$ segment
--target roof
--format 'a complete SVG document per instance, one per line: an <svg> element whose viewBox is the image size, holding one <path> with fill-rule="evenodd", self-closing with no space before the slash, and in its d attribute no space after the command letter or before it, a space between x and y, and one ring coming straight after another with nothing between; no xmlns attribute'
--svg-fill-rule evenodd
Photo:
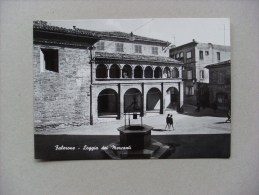
<svg viewBox="0 0 259 195"><path fill-rule="evenodd" d="M183 63L177 60L173 59L169 57L153 56L140 55L128 54L115 53L99 52L95 52L95 58L100 59L111 59L128 60L146 61L152 62L156 62L171 63L178 64L182 65Z"/></svg>
<svg viewBox="0 0 259 195"><path fill-rule="evenodd" d="M222 51L230 52L230 46L220 45L218 45L210 43L198 43L197 48L200 49L209 49L210 47L217 50Z"/></svg>
<svg viewBox="0 0 259 195"><path fill-rule="evenodd" d="M139 41L150 42L160 44L167 46L170 44L169 42L157 39L150 38L141 36L135 35L131 33L128 33L116 31L96 31L83 29L77 28L69 29L61 27L49 25L48 24L46 21L34 21L33 25L33 29L36 30L41 30L55 32L71 34L78 35L84 35L97 38L104 38L102 39L109 38L116 38L123 39L129 41L133 36L134 41Z"/></svg>
<svg viewBox="0 0 259 195"><path fill-rule="evenodd" d="M227 61L220 62L218 63L212 64L205 66L205 68L210 69L210 68L214 68L226 66L230 66L231 62L231 60L227 60Z"/></svg>
<svg viewBox="0 0 259 195"><path fill-rule="evenodd" d="M150 38L142 36L136 35L129 33L122 32L118 31L100 31L99 33L101 37L105 38L108 37L113 37L125 39L129 40L133 37L132 36L134 37L134 41L139 41L152 42L166 45L167 46L171 44L169 42L157 39Z"/></svg>
<svg viewBox="0 0 259 195"><path fill-rule="evenodd" d="M40 30L53 32L64 33L78 35L85 35L96 38L100 38L100 34L99 36L98 32L87 30L82 30L84 29L79 30L75 29L69 29L61 27L54 26L48 25L46 21L34 21L33 24L33 29L36 30Z"/></svg>
<svg viewBox="0 0 259 195"><path fill-rule="evenodd" d="M179 46L177 46L169 50L175 51L174 50L178 51L180 49L184 48L195 47L197 44L197 48L200 49L207 49L212 48L217 50L230 52L230 48L232 47L228 46L222 45L217 45L210 43L204 43L198 42L194 40L193 41Z"/></svg>

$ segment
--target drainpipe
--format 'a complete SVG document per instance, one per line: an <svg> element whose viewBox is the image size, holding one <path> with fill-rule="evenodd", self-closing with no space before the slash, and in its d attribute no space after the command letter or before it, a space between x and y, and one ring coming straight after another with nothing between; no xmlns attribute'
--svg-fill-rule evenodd
<svg viewBox="0 0 259 195"><path fill-rule="evenodd" d="M92 46L88 47L88 48L90 52L90 72L91 76L90 81L91 79L90 86L90 125L93 125L93 116L92 109L92 105L93 99L92 101L93 97L91 96L93 96L92 92L93 76L93 60L92 51L94 48L94 46Z"/></svg>

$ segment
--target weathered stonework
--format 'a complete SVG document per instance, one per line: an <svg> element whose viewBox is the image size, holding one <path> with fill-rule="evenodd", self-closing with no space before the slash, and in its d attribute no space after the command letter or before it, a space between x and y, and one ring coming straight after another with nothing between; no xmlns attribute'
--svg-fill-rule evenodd
<svg viewBox="0 0 259 195"><path fill-rule="evenodd" d="M210 79L209 87L210 97L210 103L211 107L215 107L215 104L221 108L222 109L230 109L231 103L231 71L230 66L231 62L230 61L226 61L224 62L223 62L207 66L205 67L209 69ZM223 101L219 101L219 94L221 96L220 99Z"/></svg>
<svg viewBox="0 0 259 195"><path fill-rule="evenodd" d="M34 98L35 126L38 127L52 125L82 125L89 124L89 99L90 87L89 89L90 77L89 52L85 49L64 48L53 46L51 47L43 45L34 45ZM40 53L43 48L57 49L59 57L59 71L58 73L46 70L42 71L40 69Z"/></svg>

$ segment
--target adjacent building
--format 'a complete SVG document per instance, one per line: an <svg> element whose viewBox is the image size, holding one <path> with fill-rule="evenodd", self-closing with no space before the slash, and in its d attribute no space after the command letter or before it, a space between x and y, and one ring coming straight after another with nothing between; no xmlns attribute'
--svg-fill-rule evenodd
<svg viewBox="0 0 259 195"><path fill-rule="evenodd" d="M150 113L154 114L162 114L168 109L174 109L180 111L183 104L183 95L182 68L183 62L169 57L169 52L167 49L169 43L161 40L134 35L133 33L115 32L92 31L78 28L68 29L49 25L45 22L41 21L36 21L33 26L34 38L34 54L33 58L34 76L34 106L35 124L36 128L41 129L51 128L59 126L87 125L109 120L119 120L123 118L125 113L139 113L144 116Z"/></svg>
<svg viewBox="0 0 259 195"><path fill-rule="evenodd" d="M170 49L170 57L177 60L184 62L183 70L184 92L184 103L189 104L196 105L198 101L203 106L210 106L209 97L209 90L208 85L209 81L209 71L205 67L208 65L223 62L230 59L230 46L217 45L210 43L200 43L193 40L192 42Z"/></svg>
<svg viewBox="0 0 259 195"><path fill-rule="evenodd" d="M209 88L209 101L210 105L216 109L230 109L231 107L231 73L230 75L231 69L231 62L230 60L222 62L213 64L212 64L205 67L209 70L209 77L210 81L208 86Z"/></svg>

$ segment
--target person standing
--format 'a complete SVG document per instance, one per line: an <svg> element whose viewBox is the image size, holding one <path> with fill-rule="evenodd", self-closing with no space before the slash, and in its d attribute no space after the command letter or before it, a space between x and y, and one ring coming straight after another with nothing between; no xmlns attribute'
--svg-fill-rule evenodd
<svg viewBox="0 0 259 195"><path fill-rule="evenodd" d="M231 111L229 109L227 114L228 120L227 118L226 122L231 122Z"/></svg>
<svg viewBox="0 0 259 195"><path fill-rule="evenodd" d="M170 126L171 126L174 131L175 129L173 125L173 118L171 114L169 120Z"/></svg>
<svg viewBox="0 0 259 195"><path fill-rule="evenodd" d="M166 118L166 125L165 129L168 128L170 128L170 114L168 114Z"/></svg>

